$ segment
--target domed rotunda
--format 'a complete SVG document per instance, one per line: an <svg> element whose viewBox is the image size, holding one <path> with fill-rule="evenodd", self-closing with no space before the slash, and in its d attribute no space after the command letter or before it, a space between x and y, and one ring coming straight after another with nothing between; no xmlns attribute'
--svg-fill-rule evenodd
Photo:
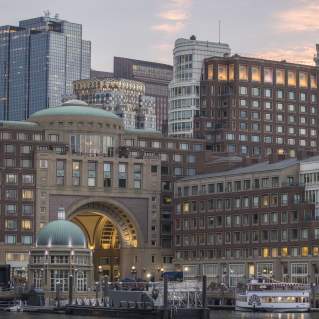
<svg viewBox="0 0 319 319"><path fill-rule="evenodd" d="M93 285L93 268L92 253L87 247L86 237L81 228L72 222L64 220L56 220L49 223L39 231L36 242L36 246L30 250L29 270L29 284L35 288L39 288L43 289L48 297L56 295L57 288L60 290L62 298L67 296L71 280L73 284L73 293L74 297L80 297L86 295Z"/></svg>

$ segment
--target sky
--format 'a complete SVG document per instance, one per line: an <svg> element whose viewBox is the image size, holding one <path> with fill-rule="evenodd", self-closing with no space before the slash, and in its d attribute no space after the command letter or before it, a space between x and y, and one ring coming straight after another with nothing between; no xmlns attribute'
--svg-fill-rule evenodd
<svg viewBox="0 0 319 319"><path fill-rule="evenodd" d="M0 25L17 25L19 20L42 16L44 10L49 10L53 17L57 12L62 19L83 24L83 38L92 41L92 69L107 71L113 71L113 56L119 56L172 64L172 52L175 40L180 37L189 38L193 33L198 40L211 41L218 41L218 21L221 20L221 41L229 44L233 54L237 53L244 56L253 56L300 63L313 64L313 57L315 53L315 45L319 40L319 0L53 0L0 0Z"/></svg>

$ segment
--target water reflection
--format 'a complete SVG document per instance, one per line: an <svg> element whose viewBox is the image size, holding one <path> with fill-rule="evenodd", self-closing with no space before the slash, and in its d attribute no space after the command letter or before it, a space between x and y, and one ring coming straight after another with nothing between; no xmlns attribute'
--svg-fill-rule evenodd
<svg viewBox="0 0 319 319"><path fill-rule="evenodd" d="M212 311L209 319L319 319L319 313L289 313L285 314L275 313L245 313L230 311ZM45 319L97 319L100 317L84 316L57 315L44 314L46 315L41 314L19 313L10 313L0 312L0 319L42 319L45 315Z"/></svg>
<svg viewBox="0 0 319 319"><path fill-rule="evenodd" d="M245 313L229 311L213 311L212 313L211 311L210 319L263 319L319 319L319 313L248 313L250 312Z"/></svg>

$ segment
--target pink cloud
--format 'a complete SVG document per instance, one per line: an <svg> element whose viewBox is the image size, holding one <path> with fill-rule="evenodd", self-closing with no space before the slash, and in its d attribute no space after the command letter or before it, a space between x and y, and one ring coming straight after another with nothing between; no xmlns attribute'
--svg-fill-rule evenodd
<svg viewBox="0 0 319 319"><path fill-rule="evenodd" d="M319 4L312 1L301 1L302 5L291 9L286 11L281 12L276 15L278 22L277 26L280 31L287 32L296 32L315 31L319 30L319 18L318 20L319 12Z"/></svg>
<svg viewBox="0 0 319 319"><path fill-rule="evenodd" d="M164 32L170 34L175 34L185 27L185 23L190 16L190 8L193 0L169 0L168 3L158 15L161 20L158 24L152 26L151 29L157 31Z"/></svg>
<svg viewBox="0 0 319 319"><path fill-rule="evenodd" d="M313 59L315 52L315 46L302 46L300 47L291 48L283 49L276 49L276 48L264 51L258 51L250 55L254 57L259 58L274 60L278 61L285 60L289 62L301 64L313 65L314 63Z"/></svg>

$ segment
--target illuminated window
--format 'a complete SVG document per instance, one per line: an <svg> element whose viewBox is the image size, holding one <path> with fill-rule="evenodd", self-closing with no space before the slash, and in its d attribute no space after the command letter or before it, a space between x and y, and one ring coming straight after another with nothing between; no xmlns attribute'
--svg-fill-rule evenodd
<svg viewBox="0 0 319 319"><path fill-rule="evenodd" d="M267 248L262 248L262 256L265 257L269 257L269 249Z"/></svg>
<svg viewBox="0 0 319 319"><path fill-rule="evenodd" d="M260 82L261 80L261 72L260 67L254 66L252 66L251 69L251 73L252 81L255 81Z"/></svg>
<svg viewBox="0 0 319 319"><path fill-rule="evenodd" d="M264 68L264 82L269 83L273 83L273 69L271 68Z"/></svg>
<svg viewBox="0 0 319 319"><path fill-rule="evenodd" d="M278 257L278 249L276 248L272 248L272 257Z"/></svg>
<svg viewBox="0 0 319 319"><path fill-rule="evenodd" d="M313 256L318 256L319 254L319 247L313 247Z"/></svg>
<svg viewBox="0 0 319 319"><path fill-rule="evenodd" d="M243 80L247 81L248 79L248 67L245 65L239 65L239 80Z"/></svg>
<svg viewBox="0 0 319 319"><path fill-rule="evenodd" d="M32 200L33 198L33 190L24 190L26 189L22 190L22 199L27 200Z"/></svg>
<svg viewBox="0 0 319 319"><path fill-rule="evenodd" d="M276 82L277 86L278 84L283 85L285 84L285 71L280 69L277 69L276 72Z"/></svg>
<svg viewBox="0 0 319 319"><path fill-rule="evenodd" d="M208 67L207 72L207 76L208 80L212 80L213 78L213 69L214 65L213 64L209 64Z"/></svg>
<svg viewBox="0 0 319 319"><path fill-rule="evenodd" d="M218 80L223 81L227 81L227 66L222 64L219 64L218 67Z"/></svg>
<svg viewBox="0 0 319 319"><path fill-rule="evenodd" d="M303 72L299 72L299 86L305 88L309 87L308 86L308 78L307 73Z"/></svg>
<svg viewBox="0 0 319 319"><path fill-rule="evenodd" d="M309 252L309 248L307 247L302 247L301 251L301 255L305 257L308 256Z"/></svg>
<svg viewBox="0 0 319 319"><path fill-rule="evenodd" d="M32 228L31 220L22 220L21 224L21 228L24 230L31 230Z"/></svg>
<svg viewBox="0 0 319 319"><path fill-rule="evenodd" d="M317 76L313 74L311 74L310 77L310 84L311 88L312 88L316 89L317 87Z"/></svg>
<svg viewBox="0 0 319 319"><path fill-rule="evenodd" d="M288 71L288 85L291 86L296 86L296 72L294 71Z"/></svg>
<svg viewBox="0 0 319 319"><path fill-rule="evenodd" d="M264 195L263 197L262 195L262 207L268 207L269 205L269 196L268 195Z"/></svg>
<svg viewBox="0 0 319 319"><path fill-rule="evenodd" d="M188 202L184 202L183 205L183 213L189 213L190 209L190 204Z"/></svg>
<svg viewBox="0 0 319 319"><path fill-rule="evenodd" d="M234 80L234 64L230 64L229 67L229 79L230 81Z"/></svg>
<svg viewBox="0 0 319 319"><path fill-rule="evenodd" d="M286 247L282 247L281 250L281 256L285 257L288 256L288 248Z"/></svg>

